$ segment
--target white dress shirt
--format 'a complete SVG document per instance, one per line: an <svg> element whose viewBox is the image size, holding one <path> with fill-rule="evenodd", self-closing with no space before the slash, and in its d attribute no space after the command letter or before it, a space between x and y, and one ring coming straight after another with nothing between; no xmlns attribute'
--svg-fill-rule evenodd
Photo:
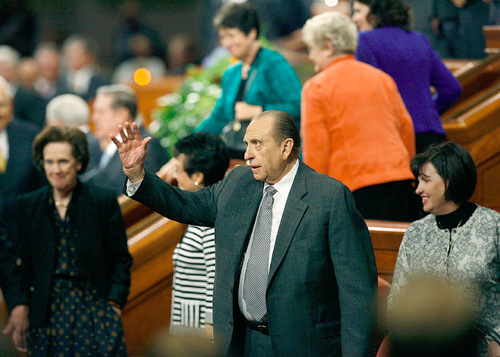
<svg viewBox="0 0 500 357"><path fill-rule="evenodd" d="M298 169L299 161L297 160L290 172L285 175L279 182L273 185L277 192L273 195L272 221L270 247L268 263L268 272L270 266L275 245L278 231L286 204L287 199ZM247 312L245 300L243 298L243 290L246 268L248 263L249 251L253 240L254 232L254 227L251 234L240 275L240 281L238 291L238 299L240 310L247 319L251 321L253 320L252 316ZM264 190L269 184L265 183L262 194L264 194Z"/></svg>

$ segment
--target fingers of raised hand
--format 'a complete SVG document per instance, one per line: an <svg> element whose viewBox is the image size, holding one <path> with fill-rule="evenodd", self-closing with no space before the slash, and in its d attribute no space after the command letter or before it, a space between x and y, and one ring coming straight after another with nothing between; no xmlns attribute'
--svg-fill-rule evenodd
<svg viewBox="0 0 500 357"><path fill-rule="evenodd" d="M117 139L115 135L111 134L110 133L110 138L114 144L115 144L118 149L122 146L122 143Z"/></svg>
<svg viewBox="0 0 500 357"><path fill-rule="evenodd" d="M125 123L126 138L123 138L122 136L123 141L126 142L129 140L133 140L134 138L134 131L131 126L129 122Z"/></svg>
<svg viewBox="0 0 500 357"><path fill-rule="evenodd" d="M120 125L118 126L119 132L120 133L118 133L121 139L121 143L126 143L127 141L127 136L125 130L126 130L124 126ZM116 137L115 139L119 141ZM117 143L114 140L115 144Z"/></svg>
<svg viewBox="0 0 500 357"><path fill-rule="evenodd" d="M138 126L136 122L132 123L132 127L134 135L134 139L140 141L142 141L142 137Z"/></svg>

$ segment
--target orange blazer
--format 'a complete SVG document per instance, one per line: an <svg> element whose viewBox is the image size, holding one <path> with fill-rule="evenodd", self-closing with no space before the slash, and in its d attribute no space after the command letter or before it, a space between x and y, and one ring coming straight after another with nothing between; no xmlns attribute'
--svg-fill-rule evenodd
<svg viewBox="0 0 500 357"><path fill-rule="evenodd" d="M352 191L368 186L414 178L410 169L410 160L415 154L415 138L412 120L402 100L395 83L391 77L380 70L358 61L351 54L334 59L324 70L306 82L302 92L302 101L301 132L303 140L303 157L305 162L317 171L338 179L349 187Z"/></svg>

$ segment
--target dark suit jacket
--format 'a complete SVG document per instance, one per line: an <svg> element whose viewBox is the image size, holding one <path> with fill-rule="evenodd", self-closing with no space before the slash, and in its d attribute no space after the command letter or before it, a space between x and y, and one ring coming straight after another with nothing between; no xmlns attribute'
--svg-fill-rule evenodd
<svg viewBox="0 0 500 357"><path fill-rule="evenodd" d="M45 99L44 99L34 91L21 87L19 87L16 92L13 101L14 116L19 119L27 121L35 125L39 128L43 127L45 125L46 103Z"/></svg>
<svg viewBox="0 0 500 357"><path fill-rule="evenodd" d="M370 237L364 221L356 209L352 195L346 186L334 179L316 172L301 162L287 201L277 236L270 267L266 300L267 304L269 330L275 356L371 356L375 323L376 267ZM242 260L263 193L263 182L255 181L249 166L240 166L232 170L224 180L213 186L193 192L183 191L167 184L149 172L133 197L163 215L180 222L215 227L216 263L214 298L214 325L216 341L221 349L221 355L242 355L245 327L238 305L238 287Z"/></svg>
<svg viewBox="0 0 500 357"><path fill-rule="evenodd" d="M132 263L132 259L128 251L127 240L123 218L115 195L107 190L79 183L74 189L68 212L74 234L72 238L77 252L79 267L89 281L96 289L100 296L109 301L114 301L123 306L129 293L130 279L129 269ZM52 195L52 188L48 185L36 191L19 197L15 209L16 220L12 233L16 240L23 264L25 286L29 293L29 308L30 327L44 326L47 322L54 269L57 258L58 235L54 215L54 206L50 204L49 199Z"/></svg>
<svg viewBox="0 0 500 357"><path fill-rule="evenodd" d="M105 76L101 75L96 69L90 80L89 85L85 93L81 94L75 93L83 98L84 100L89 101L95 98L97 90L100 86L108 85L111 84L110 80ZM63 81L62 81L65 87L69 93L73 93L69 84L67 75L62 77Z"/></svg>
<svg viewBox="0 0 500 357"><path fill-rule="evenodd" d="M26 298L21 287L21 271L20 267L17 263L17 258L14 253L11 243L7 239L6 232L2 221L0 219L0 286L5 301L10 312L17 305L26 303Z"/></svg>
<svg viewBox="0 0 500 357"><path fill-rule="evenodd" d="M32 162L32 143L38 131L36 127L24 121L15 119L10 122L6 129L9 145L9 158L6 170L3 174L0 174L0 212L7 205L14 200L16 196L36 189L42 186L47 182L45 178L34 166ZM7 216L4 223L9 224Z"/></svg>
<svg viewBox="0 0 500 357"><path fill-rule="evenodd" d="M118 196L122 193L122 186L126 177L123 171L122 161L117 150L104 169L99 169L99 163L102 153L99 146L90 146L90 163L93 167L88 169L81 177L82 182L88 183L111 190ZM158 139L154 138L148 145L148 154L146 159L145 168L153 172L157 172L169 159L168 153L161 145ZM140 131L143 138L147 137L152 135L144 128L140 126Z"/></svg>

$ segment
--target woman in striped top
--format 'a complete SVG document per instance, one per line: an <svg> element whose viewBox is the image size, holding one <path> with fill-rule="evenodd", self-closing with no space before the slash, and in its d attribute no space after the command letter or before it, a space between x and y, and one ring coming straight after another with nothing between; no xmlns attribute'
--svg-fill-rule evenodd
<svg viewBox="0 0 500 357"><path fill-rule="evenodd" d="M174 278L173 282L171 332L173 335L190 334L198 334L207 337L213 337L212 319L212 298L215 268L215 255L214 228L189 225L173 254L174 268ZM217 135L204 132L196 132L178 141L174 147L175 161L175 166L173 178L177 180L180 189L194 191L217 182L223 178L229 166L229 156L224 144Z"/></svg>

